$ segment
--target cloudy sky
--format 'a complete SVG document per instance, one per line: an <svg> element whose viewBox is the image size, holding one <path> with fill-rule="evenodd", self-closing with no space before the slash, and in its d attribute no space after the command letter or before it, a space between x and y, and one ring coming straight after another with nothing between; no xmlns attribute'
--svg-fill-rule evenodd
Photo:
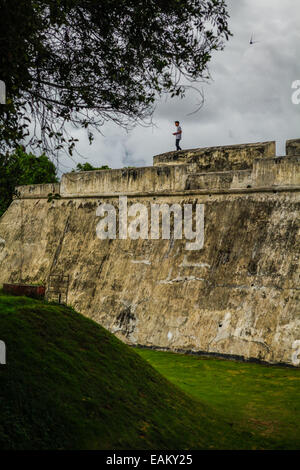
<svg viewBox="0 0 300 470"><path fill-rule="evenodd" d="M136 127L130 134L110 123L103 127L103 135L97 135L93 145L89 146L86 139L81 131L74 132L80 139L79 150L93 166L108 165L113 168L128 166L143 166L152 165L152 156L174 149L173 125L175 118L181 121L183 132L182 149L273 140L277 140L277 155L284 155L284 143L286 139L300 138L300 105L291 104L292 83L300 78L299 52L300 48L300 0L227 0L230 17L229 23L233 36L226 45L225 50L215 53L210 64L210 70L213 80L210 84L199 84L199 88L203 87L205 102L201 110L195 114L187 116L197 108L198 94L190 90L184 99L165 99L157 104L154 116L155 127ZM75 165L64 157L58 173L69 171ZM249 42L252 32L257 43L251 46ZM76 157L81 162L87 161Z"/></svg>

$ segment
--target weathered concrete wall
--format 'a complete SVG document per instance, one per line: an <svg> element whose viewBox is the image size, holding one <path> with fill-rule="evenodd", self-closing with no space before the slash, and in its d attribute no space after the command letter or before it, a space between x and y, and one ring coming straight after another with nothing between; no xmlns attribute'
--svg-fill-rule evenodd
<svg viewBox="0 0 300 470"><path fill-rule="evenodd" d="M174 167L171 168L167 167L160 168L150 167L126 169L104 170L89 172L71 173L63 175L61 182L61 195L66 197L90 195L121 194L147 192L174 191L184 189L187 172L187 167Z"/></svg>
<svg viewBox="0 0 300 470"><path fill-rule="evenodd" d="M137 169L135 178L132 172L120 170L64 175L61 185L62 199L47 202L47 192L37 188L36 196L32 197L33 192L23 190L23 199L15 199L0 221L0 282L30 282L47 281L50 272L70 274L68 302L81 312L97 321L128 343L171 349L232 355L297 365L298 348L300 337L299 292L299 210L300 206L299 159L293 157L286 159L264 158L253 163L253 170L238 170L205 174L196 172L187 164L176 167L162 167L159 174L156 168ZM150 203L202 203L205 208L205 236L203 249L198 251L186 251L186 240L99 240L96 236L96 226L99 220L95 211L101 201L118 206L118 196L128 193L128 204L141 201L150 209Z"/></svg>
<svg viewBox="0 0 300 470"><path fill-rule="evenodd" d="M49 194L59 194L60 192L60 184L58 183L52 183L50 184L40 184L30 185L18 186L17 188L18 198L24 198L29 197L33 198L48 197Z"/></svg>
<svg viewBox="0 0 300 470"><path fill-rule="evenodd" d="M292 140L288 140L286 143L286 154L287 156L300 155L300 139L294 139Z"/></svg>
<svg viewBox="0 0 300 470"><path fill-rule="evenodd" d="M105 196L124 195L171 194L175 192L184 192L192 190L237 190L253 188L296 186L300 185L300 175L299 171L300 156L284 157L257 159L253 161L252 168L247 170L236 170L201 173L191 164L125 169L95 171L64 174L60 184L45 184L22 186L18 186L19 198L48 198L48 195L57 193L66 198Z"/></svg>
<svg viewBox="0 0 300 470"><path fill-rule="evenodd" d="M275 187L288 186L294 186L296 187L300 185L300 154L299 156L289 157L284 157L272 159L257 160L254 162L252 176L253 183L256 187L269 186Z"/></svg>
<svg viewBox="0 0 300 470"><path fill-rule="evenodd" d="M204 148L170 152L160 155L154 157L154 166L178 165L185 164L189 164L195 171L204 172L234 170L243 170L252 168L253 163L255 159L268 158L276 157L276 146L275 142L265 142L263 143L236 145L221 147Z"/></svg>

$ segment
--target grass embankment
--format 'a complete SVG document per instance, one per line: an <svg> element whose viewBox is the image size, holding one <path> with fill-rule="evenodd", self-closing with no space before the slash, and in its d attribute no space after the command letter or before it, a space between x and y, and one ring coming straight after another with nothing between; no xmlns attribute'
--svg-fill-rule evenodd
<svg viewBox="0 0 300 470"><path fill-rule="evenodd" d="M14 297L0 294L0 339L5 341L7 350L7 365L0 365L0 449L151 449L276 448L277 443L225 418L214 409L187 394L166 379L133 350L124 344L100 326L69 308L23 297Z"/></svg>
<svg viewBox="0 0 300 470"><path fill-rule="evenodd" d="M142 349L136 351L171 382L179 386L184 392L206 404L212 410L234 425L238 424L252 432L263 437L270 437L276 443L278 448L300 448L300 370L286 367L270 366L252 363L245 363L179 354Z"/></svg>

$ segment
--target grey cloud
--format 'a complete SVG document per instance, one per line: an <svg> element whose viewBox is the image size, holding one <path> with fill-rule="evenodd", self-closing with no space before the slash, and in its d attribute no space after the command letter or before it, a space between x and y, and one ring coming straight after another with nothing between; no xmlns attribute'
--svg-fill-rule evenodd
<svg viewBox="0 0 300 470"><path fill-rule="evenodd" d="M205 102L203 107L198 113L188 116L197 106L197 94L190 90L184 99L162 99L158 102L154 117L156 127L151 128L136 127L131 133L127 134L112 124L108 124L103 128L104 136L98 135L93 146L89 147L83 133L80 145L81 152L93 164L107 164L113 167L151 165L153 155L174 149L173 125L175 119L181 120L183 130L182 148L221 145L268 140L278 140L278 154L283 154L285 139L300 137L300 106L293 105L291 101L292 90L291 85L294 80L300 79L299 51L300 47L300 2L289 0L227 0L230 16L230 26L234 35L226 45L225 50L214 54L210 66L213 81L208 85L199 83L199 88L204 88ZM252 32L259 43L250 46L249 42ZM64 158L62 163L67 164Z"/></svg>

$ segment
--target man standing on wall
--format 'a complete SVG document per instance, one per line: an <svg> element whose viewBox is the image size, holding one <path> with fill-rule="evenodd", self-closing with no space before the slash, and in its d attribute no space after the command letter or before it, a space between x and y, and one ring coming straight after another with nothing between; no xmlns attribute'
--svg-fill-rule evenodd
<svg viewBox="0 0 300 470"><path fill-rule="evenodd" d="M175 125L177 129L178 130L174 133L172 134L176 136L176 150L182 150L179 144L182 137L182 130L179 124L180 124L179 121L175 121Z"/></svg>

